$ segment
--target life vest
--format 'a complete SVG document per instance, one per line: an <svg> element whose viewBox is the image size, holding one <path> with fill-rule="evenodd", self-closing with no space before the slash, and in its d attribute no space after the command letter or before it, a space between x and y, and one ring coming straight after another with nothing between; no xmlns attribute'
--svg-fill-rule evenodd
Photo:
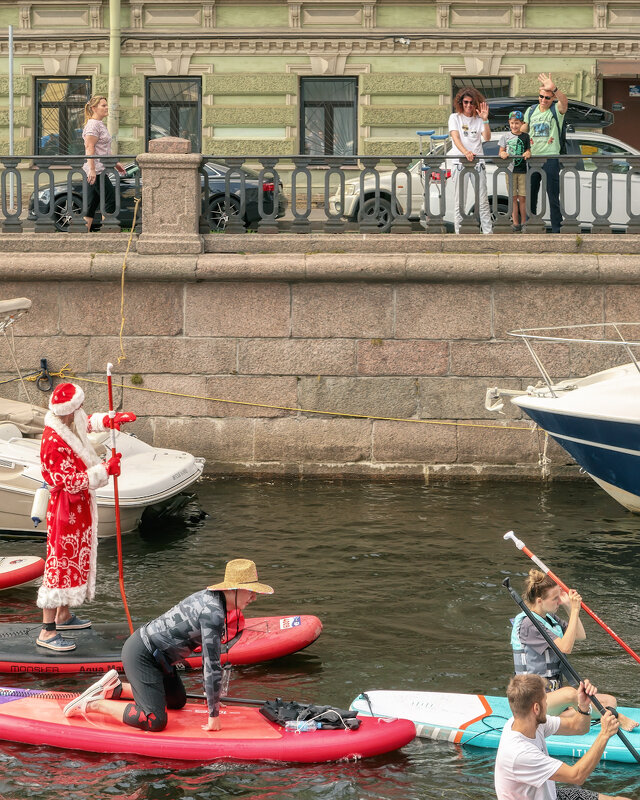
<svg viewBox="0 0 640 800"><path fill-rule="evenodd" d="M562 669L560 660L551 647L547 647L541 654L530 646L523 643L520 638L520 628L527 615L522 611L513 621L511 644L513 651L515 674L537 674L551 681L558 681L560 686L562 682ZM531 612L536 619L547 629L553 638L561 638L564 632L559 622L551 616L542 617Z"/></svg>

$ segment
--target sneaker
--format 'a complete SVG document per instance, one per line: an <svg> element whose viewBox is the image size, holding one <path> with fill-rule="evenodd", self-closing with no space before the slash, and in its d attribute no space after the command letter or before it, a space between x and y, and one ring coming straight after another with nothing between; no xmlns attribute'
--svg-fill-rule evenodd
<svg viewBox="0 0 640 800"><path fill-rule="evenodd" d="M522 225L518 225L514 224L512 227L513 232L517 232L518 233L522 231Z"/></svg>
<svg viewBox="0 0 640 800"><path fill-rule="evenodd" d="M91 621L89 620L79 618L73 613L68 620L62 623L56 623L56 630L60 631L85 629L91 627Z"/></svg>
<svg viewBox="0 0 640 800"><path fill-rule="evenodd" d="M81 694L68 703L63 710L64 717L68 717L78 714L84 714L89 703L102 699L110 699L116 689L121 683L119 676L116 670L110 670Z"/></svg>
<svg viewBox="0 0 640 800"><path fill-rule="evenodd" d="M59 633L57 635L49 639L41 639L39 636L36 640L36 645L57 652L64 652L74 650L76 647L76 642L72 639L65 639Z"/></svg>

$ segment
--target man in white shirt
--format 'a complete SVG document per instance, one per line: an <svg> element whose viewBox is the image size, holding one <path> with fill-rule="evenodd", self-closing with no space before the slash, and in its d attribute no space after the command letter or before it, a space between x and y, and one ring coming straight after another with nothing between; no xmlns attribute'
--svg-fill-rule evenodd
<svg viewBox="0 0 640 800"><path fill-rule="evenodd" d="M501 737L495 764L495 787L498 800L630 800L623 797L613 797L580 788L597 765L609 739L617 733L619 725L615 716L608 711L601 717L599 734L589 750L572 766L549 756L545 739L551 735L583 735L590 730L590 699L598 690L587 680L581 683L578 693L578 712L561 717L547 716L546 681L541 676L533 674L517 674L511 680L507 689L507 696L513 716L505 725ZM571 785L567 787L556 788L555 781Z"/></svg>

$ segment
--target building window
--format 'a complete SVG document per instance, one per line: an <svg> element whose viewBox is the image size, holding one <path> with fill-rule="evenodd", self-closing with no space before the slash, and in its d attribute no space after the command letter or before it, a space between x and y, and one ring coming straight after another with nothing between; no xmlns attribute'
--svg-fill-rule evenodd
<svg viewBox="0 0 640 800"><path fill-rule="evenodd" d="M464 87L471 87L476 88L487 99L510 96L511 92L510 85L510 78L483 77L463 76L461 77L452 77L452 98L456 96L457 92Z"/></svg>
<svg viewBox="0 0 640 800"><path fill-rule="evenodd" d="M146 143L153 139L169 136L183 138L191 140L192 152L201 152L201 78L148 78L146 88L147 122Z"/></svg>
<svg viewBox="0 0 640 800"><path fill-rule="evenodd" d="M357 78L301 78L301 85L301 151L304 155L321 156L351 156L356 153L357 135Z"/></svg>
<svg viewBox="0 0 640 800"><path fill-rule="evenodd" d="M36 78L35 92L36 98L36 155L71 155L84 154L84 143L82 137L82 131L84 124L84 108L91 95L91 78Z"/></svg>

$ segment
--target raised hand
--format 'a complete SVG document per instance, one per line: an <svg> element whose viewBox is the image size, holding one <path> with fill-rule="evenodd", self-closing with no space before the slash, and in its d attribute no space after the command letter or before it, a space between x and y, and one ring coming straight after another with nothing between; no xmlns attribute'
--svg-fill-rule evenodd
<svg viewBox="0 0 640 800"><path fill-rule="evenodd" d="M488 121L489 113L488 103L484 102L480 104L479 111L479 115L485 122Z"/></svg>
<svg viewBox="0 0 640 800"><path fill-rule="evenodd" d="M541 85L541 88L553 94L554 84L550 73L546 75L543 73L539 73L538 79Z"/></svg>

